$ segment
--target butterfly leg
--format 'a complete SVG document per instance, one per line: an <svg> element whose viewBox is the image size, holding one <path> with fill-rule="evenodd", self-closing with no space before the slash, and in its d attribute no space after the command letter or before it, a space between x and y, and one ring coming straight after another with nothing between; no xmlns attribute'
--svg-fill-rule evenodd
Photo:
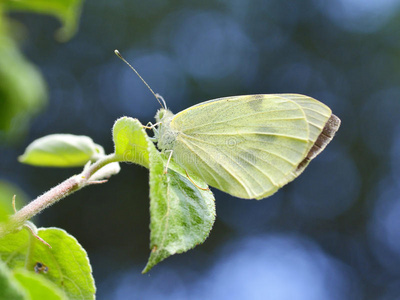
<svg viewBox="0 0 400 300"><path fill-rule="evenodd" d="M162 122L155 123L157 124L151 124L153 123L149 122L144 126L143 124L142 127L146 129L150 129L153 130L154 136L149 138L151 139L150 140L155 143L158 141L159 135L159 130L155 127L161 123Z"/></svg>
<svg viewBox="0 0 400 300"><path fill-rule="evenodd" d="M205 191L209 190L208 186L207 188L202 188L195 183L190 177L187 171L185 170L186 175L188 178L193 184L194 185L198 188Z"/></svg>
<svg viewBox="0 0 400 300"><path fill-rule="evenodd" d="M168 152L166 151L170 152L170 154L167 161L166 165L164 169L164 172L162 173L166 174L167 173L169 164L172 157L173 151L174 150L167 150L164 152Z"/></svg>
<svg viewBox="0 0 400 300"><path fill-rule="evenodd" d="M165 168L163 173L166 174L168 172L168 168L171 158L172 158L173 150L167 150L164 152L170 152L170 154L167 161ZM198 188L205 191L209 190L208 186L207 188L203 188L197 185L190 177L187 171L185 170L186 175L188 178L193 184L194 185Z"/></svg>
<svg viewBox="0 0 400 300"><path fill-rule="evenodd" d="M142 127L146 129L150 129L154 130L155 128L155 126L157 126L162 122L160 122L153 124L152 122L148 122L146 125L142 125Z"/></svg>

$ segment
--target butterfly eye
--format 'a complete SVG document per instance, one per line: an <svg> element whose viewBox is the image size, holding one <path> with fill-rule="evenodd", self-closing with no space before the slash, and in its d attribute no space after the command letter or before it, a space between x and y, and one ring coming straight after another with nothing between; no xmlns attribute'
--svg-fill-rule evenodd
<svg viewBox="0 0 400 300"><path fill-rule="evenodd" d="M157 122L160 122L163 118L165 114L165 110L163 109L159 109L156 114L155 118Z"/></svg>

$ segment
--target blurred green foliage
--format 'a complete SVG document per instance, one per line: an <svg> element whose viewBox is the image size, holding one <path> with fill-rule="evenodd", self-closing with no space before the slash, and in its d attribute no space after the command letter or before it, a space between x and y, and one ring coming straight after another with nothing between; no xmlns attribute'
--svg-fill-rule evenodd
<svg viewBox="0 0 400 300"><path fill-rule="evenodd" d="M46 86L42 76L38 69L26 59L20 51L15 41L11 35L11 24L3 14L0 14L0 140L11 140L16 138L25 132L29 123L30 118L37 113L45 105L47 98Z"/></svg>
<svg viewBox="0 0 400 300"><path fill-rule="evenodd" d="M13 277L11 273L3 262L0 262L0 299L13 299L17 300L22 299L20 300L26 299L26 294Z"/></svg>
<svg viewBox="0 0 400 300"><path fill-rule="evenodd" d="M17 23L11 22L7 16L7 12L20 11L47 14L57 17L64 26L57 32L56 36L59 41L66 41L71 38L78 28L78 22L82 1L78 0L48 1L18 1L4 0L0 2L0 142L8 142L16 140L24 134L28 127L30 119L38 113L43 108L47 101L47 89L43 78L39 70L31 63L27 60L21 52L14 36L16 29Z"/></svg>
<svg viewBox="0 0 400 300"><path fill-rule="evenodd" d="M0 299L66 299L66 295L72 298L89 299L94 299L95 288L90 265L85 251L72 236L59 229L40 229L39 234L52 243L54 248L52 252L25 230L9 235L0 242L1 257L7 264L0 263ZM19 41L20 25L9 18L8 13L13 12L30 12L51 15L59 19L63 26L56 34L57 41L66 41L74 35L78 27L82 0L43 1L35 0L23 1L0 0L0 143L8 143L16 141L24 135L32 118L42 109L47 102L47 88L41 72L25 58L20 49ZM0 222L6 221L9 215L13 214L12 199L16 194L19 208L26 197L18 188L6 182L0 181ZM47 262L50 271L40 275L35 268L38 260ZM81 275L75 274L76 270L80 270Z"/></svg>
<svg viewBox="0 0 400 300"><path fill-rule="evenodd" d="M17 1L13 0L3 0L2 3L6 11L22 11L29 12L52 15L59 19L63 26L56 34L57 39L61 41L67 41L75 34L78 28L79 19L81 11L82 0L21 0Z"/></svg>

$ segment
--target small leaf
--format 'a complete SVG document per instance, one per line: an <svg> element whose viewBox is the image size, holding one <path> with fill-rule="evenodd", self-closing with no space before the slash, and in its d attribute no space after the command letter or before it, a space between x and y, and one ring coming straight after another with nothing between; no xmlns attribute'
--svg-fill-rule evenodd
<svg viewBox="0 0 400 300"><path fill-rule="evenodd" d="M1 259L7 264L10 269L23 268L33 272L38 262L48 267L48 272L39 274L52 282L57 286L71 299L94 299L96 290L89 260L85 251L76 239L61 229L55 228L41 228L37 231L39 236L53 247L50 249L39 241L26 230L22 230L16 233L9 234L0 240L0 253Z"/></svg>
<svg viewBox="0 0 400 300"><path fill-rule="evenodd" d="M184 252L203 242L208 236L211 230L215 220L215 202L213 194L210 190L203 190L198 187L207 188L207 185L198 178L190 178L196 183L197 187L191 182L185 174L183 169L178 166L171 160L167 174L164 174L164 167L166 162L162 158L161 154L153 147L150 151L150 208L151 222L150 226L151 232L151 253L147 264L142 273L148 272L155 265L171 255Z"/></svg>
<svg viewBox="0 0 400 300"><path fill-rule="evenodd" d="M110 177L119 173L121 168L118 162L114 162L106 165L96 172L90 177L90 181L98 181L110 178Z"/></svg>
<svg viewBox="0 0 400 300"><path fill-rule="evenodd" d="M24 11L52 15L58 18L64 26L57 32L57 38L61 41L65 41L71 38L76 32L78 27L78 23L81 11L82 0L56 0L58 1L50 0L3 0L2 3L5 9L10 10Z"/></svg>
<svg viewBox="0 0 400 300"><path fill-rule="evenodd" d="M11 273L3 262L0 262L0 299L4 299L21 300L27 299L27 295L22 287L15 278L14 279Z"/></svg>
<svg viewBox="0 0 400 300"><path fill-rule="evenodd" d="M39 274L37 274L21 269L20 269L13 272L14 277L20 284L24 288L26 292L30 297L30 299L35 299L58 300L67 300L67 297L65 295L56 285Z"/></svg>
<svg viewBox="0 0 400 300"><path fill-rule="evenodd" d="M72 167L83 166L90 160L97 160L100 156L104 155L104 151L102 147L94 143L92 139L86 136L80 136L68 134L52 134L38 139L32 142L26 149L24 154L18 158L20 162L36 166L55 167Z"/></svg>
<svg viewBox="0 0 400 300"><path fill-rule="evenodd" d="M149 169L149 154L148 150L149 144L152 144L143 128L143 125L136 119L128 117L122 117L115 122L113 129L113 138L115 146L115 153L119 158L120 161L132 162L143 166Z"/></svg>

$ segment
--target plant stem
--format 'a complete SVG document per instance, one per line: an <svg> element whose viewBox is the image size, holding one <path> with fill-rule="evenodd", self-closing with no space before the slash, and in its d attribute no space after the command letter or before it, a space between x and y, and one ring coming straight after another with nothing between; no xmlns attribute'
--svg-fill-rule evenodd
<svg viewBox="0 0 400 300"><path fill-rule="evenodd" d="M116 154L110 154L100 159L88 167L85 167L81 174L72 176L58 185L54 187L25 206L20 210L10 217L8 221L0 226L0 238L7 234L19 229L28 220L39 213L46 208L76 191L81 189L86 186L91 184L90 178L94 174L101 168L110 163L118 161Z"/></svg>

